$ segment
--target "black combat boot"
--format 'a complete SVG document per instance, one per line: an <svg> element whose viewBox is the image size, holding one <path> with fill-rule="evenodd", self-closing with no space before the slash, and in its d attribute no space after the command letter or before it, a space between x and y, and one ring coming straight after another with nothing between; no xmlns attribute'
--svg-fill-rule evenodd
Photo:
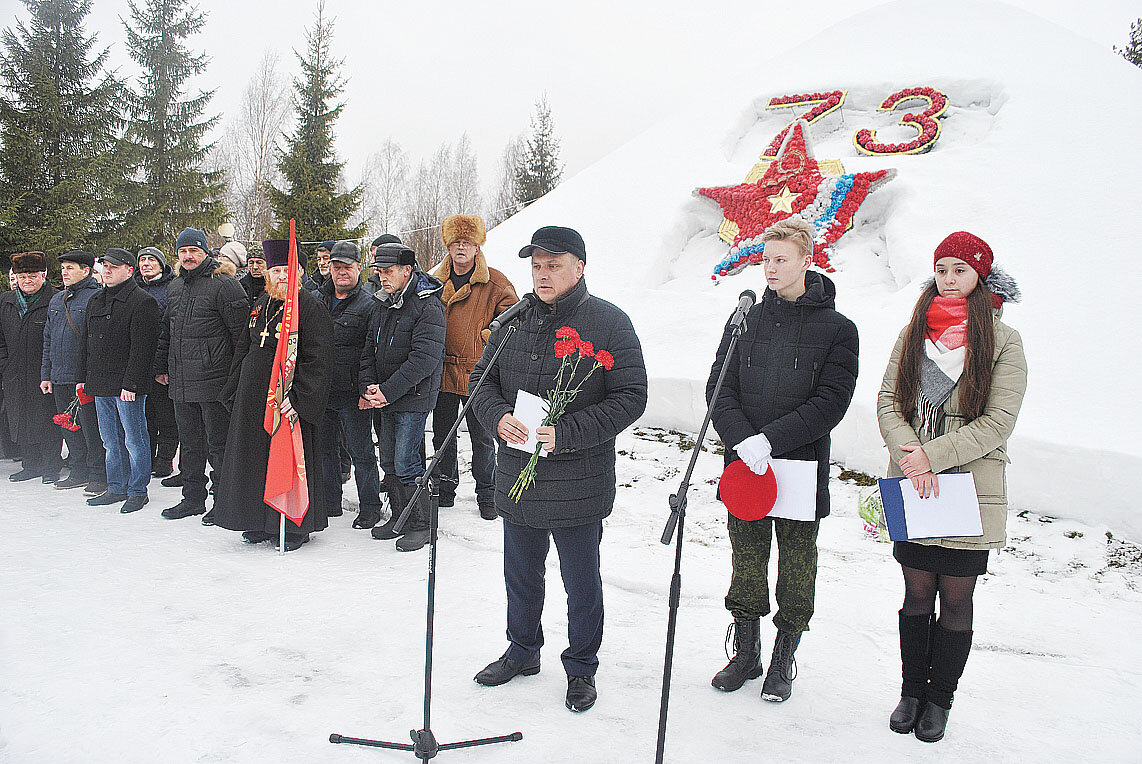
<svg viewBox="0 0 1142 764"><path fill-rule="evenodd" d="M907 734L912 732L926 700L930 659L930 632L935 619L934 614L906 616L901 609L899 616L899 633L902 674L901 700L890 717L890 730L902 734Z"/></svg>
<svg viewBox="0 0 1142 764"><path fill-rule="evenodd" d="M736 691L747 681L760 677L764 671L760 656L760 618L735 618L735 622L727 628L726 642L728 655L728 646L732 643L734 652L728 665L716 674L711 683L713 687L726 692Z"/></svg>
<svg viewBox="0 0 1142 764"><path fill-rule="evenodd" d="M787 632L779 629L777 633L773 650L770 667L766 675L762 690L762 699L771 702L783 702L791 696L792 683L798 673L794 653L799 643L800 635Z"/></svg>

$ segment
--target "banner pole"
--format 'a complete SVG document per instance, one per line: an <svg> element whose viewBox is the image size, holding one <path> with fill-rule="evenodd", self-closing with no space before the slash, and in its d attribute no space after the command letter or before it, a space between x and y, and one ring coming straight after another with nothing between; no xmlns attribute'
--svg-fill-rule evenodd
<svg viewBox="0 0 1142 764"><path fill-rule="evenodd" d="M284 555L285 553L285 522L286 518L283 512L280 516L279 539L279 555Z"/></svg>

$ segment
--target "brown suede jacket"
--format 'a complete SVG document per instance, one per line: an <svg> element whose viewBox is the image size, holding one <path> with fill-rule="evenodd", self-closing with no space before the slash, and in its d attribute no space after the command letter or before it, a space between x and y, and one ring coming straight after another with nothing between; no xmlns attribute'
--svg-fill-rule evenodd
<svg viewBox="0 0 1142 764"><path fill-rule="evenodd" d="M441 391L467 396L469 378L481 356L488 337L487 326L494 318L519 300L513 285L502 272L488 267L484 254L480 251L476 256L470 282L457 291L449 280L452 266L451 256L447 256L431 274L445 283L441 298L445 307L447 327L444 370Z"/></svg>

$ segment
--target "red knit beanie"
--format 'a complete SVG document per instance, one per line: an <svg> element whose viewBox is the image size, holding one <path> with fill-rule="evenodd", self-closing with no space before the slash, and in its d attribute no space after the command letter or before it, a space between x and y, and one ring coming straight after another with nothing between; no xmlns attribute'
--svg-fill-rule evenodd
<svg viewBox="0 0 1142 764"><path fill-rule="evenodd" d="M990 274L993 261L993 251L987 243L971 233L961 231L950 234L935 249L933 264L945 257L953 257L964 261L976 271L981 280L986 280Z"/></svg>

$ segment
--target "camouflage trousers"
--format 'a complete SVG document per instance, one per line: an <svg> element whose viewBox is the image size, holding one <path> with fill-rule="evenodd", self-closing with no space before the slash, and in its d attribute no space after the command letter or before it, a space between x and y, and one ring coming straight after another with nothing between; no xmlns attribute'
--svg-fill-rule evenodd
<svg viewBox="0 0 1142 764"><path fill-rule="evenodd" d="M768 583L768 570L773 534L776 529L778 551L777 580L775 591L778 610L773 619L774 625L784 631L797 634L808 630L814 607L817 566L817 538L819 519L811 522L767 517L756 521L743 521L729 514L728 527L732 550L732 579L725 601L726 607L735 618L750 619L762 617L771 613Z"/></svg>

